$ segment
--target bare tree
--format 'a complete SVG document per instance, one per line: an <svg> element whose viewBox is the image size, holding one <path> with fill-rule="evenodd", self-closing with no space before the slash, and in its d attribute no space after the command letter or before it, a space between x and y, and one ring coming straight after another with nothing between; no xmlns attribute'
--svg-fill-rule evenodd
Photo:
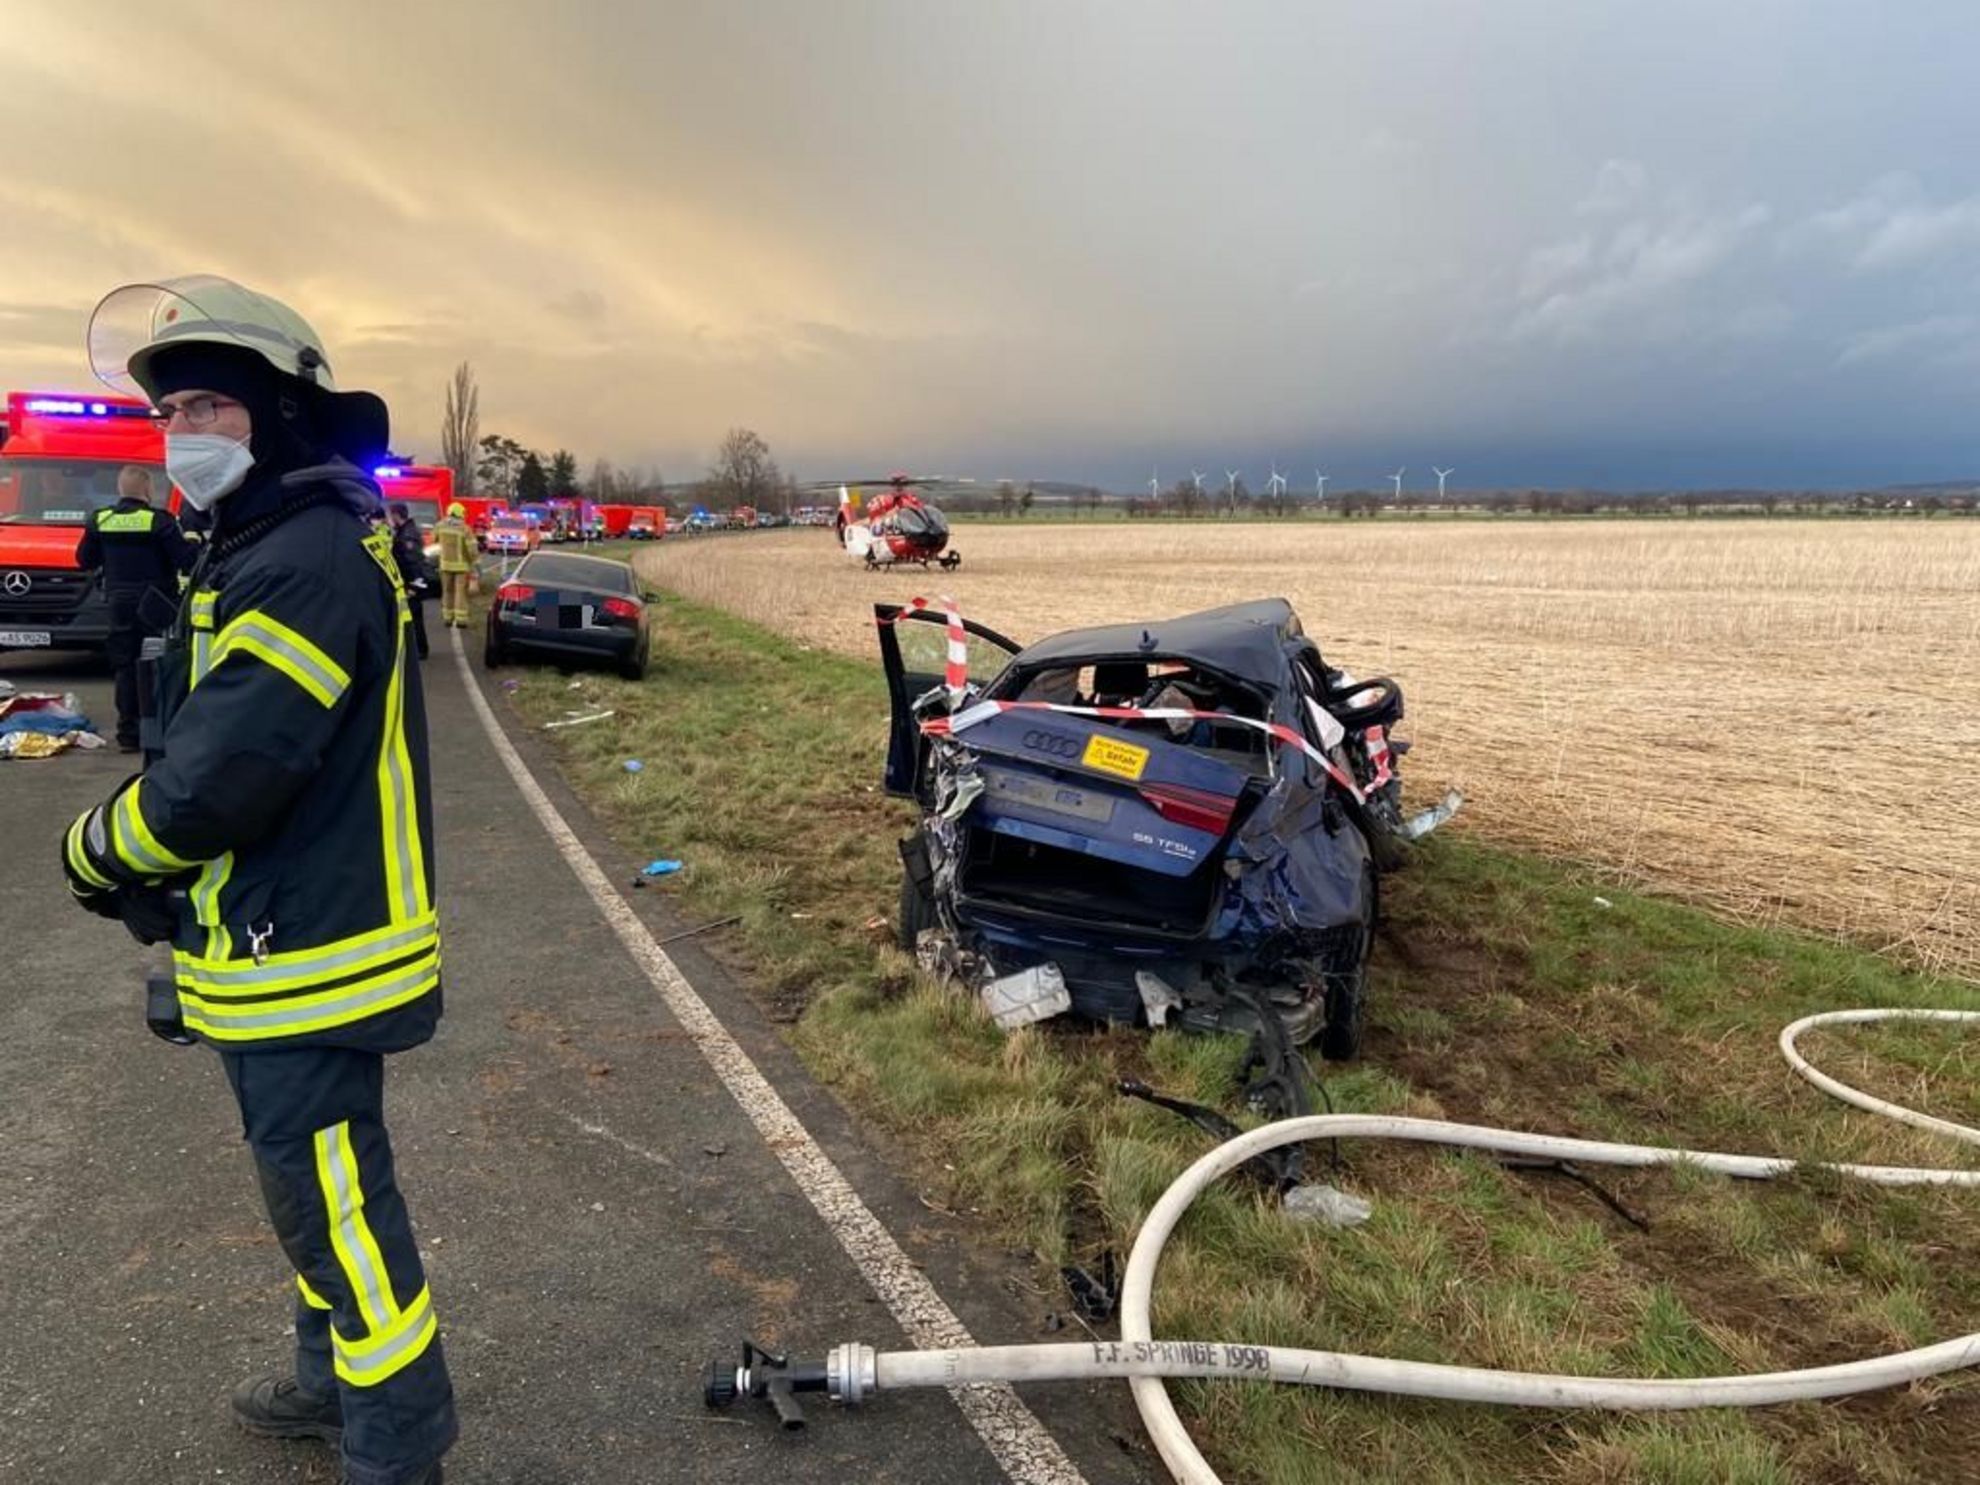
<svg viewBox="0 0 1980 1485"><path fill-rule="evenodd" d="M470 493L474 488L476 452L479 439L478 386L470 363L463 361L458 366L447 388L442 429L442 462L453 471L457 487L462 494Z"/></svg>
<svg viewBox="0 0 1980 1485"><path fill-rule="evenodd" d="M780 483L780 472L765 441L752 430L739 427L730 429L718 449L716 462L710 470L708 483L717 498L734 504L769 510Z"/></svg>
<svg viewBox="0 0 1980 1485"><path fill-rule="evenodd" d="M622 484L616 471L610 460L600 457L594 461L590 475L584 487L584 494L593 502L603 504L616 503L622 491Z"/></svg>

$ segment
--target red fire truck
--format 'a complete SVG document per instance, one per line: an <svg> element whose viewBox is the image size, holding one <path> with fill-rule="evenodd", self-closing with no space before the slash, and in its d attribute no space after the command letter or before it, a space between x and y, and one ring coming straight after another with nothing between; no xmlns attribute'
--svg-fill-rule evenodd
<svg viewBox="0 0 1980 1485"><path fill-rule="evenodd" d="M383 499L388 503L405 503L423 534L430 538L434 526L454 500L454 472L450 467L412 464L384 464L372 469Z"/></svg>
<svg viewBox="0 0 1980 1485"><path fill-rule="evenodd" d="M77 549L91 513L115 502L118 473L126 465L141 465L153 474L153 501L164 504L172 491L164 468L164 437L150 421L148 404L138 399L61 393L17 392L8 394L6 426L0 433L0 649L100 649L108 633L110 612L97 575L78 570Z"/></svg>

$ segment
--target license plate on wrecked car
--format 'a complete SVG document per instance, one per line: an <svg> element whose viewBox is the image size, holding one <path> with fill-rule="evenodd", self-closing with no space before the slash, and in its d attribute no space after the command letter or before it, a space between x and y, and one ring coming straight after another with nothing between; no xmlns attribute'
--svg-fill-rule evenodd
<svg viewBox="0 0 1980 1485"><path fill-rule="evenodd" d="M1105 823L1111 820L1116 802L1113 796L1091 789L1074 786L1034 775L989 768L983 768L986 792L991 799L1006 805L1014 804L1096 823Z"/></svg>
<svg viewBox="0 0 1980 1485"><path fill-rule="evenodd" d="M49 647L52 643L52 634L48 631L0 629L0 647L30 648L35 647Z"/></svg>

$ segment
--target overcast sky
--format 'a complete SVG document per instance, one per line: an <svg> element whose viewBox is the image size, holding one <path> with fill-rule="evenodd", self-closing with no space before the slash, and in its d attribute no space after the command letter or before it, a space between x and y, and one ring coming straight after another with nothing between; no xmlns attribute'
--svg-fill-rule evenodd
<svg viewBox="0 0 1980 1485"><path fill-rule="evenodd" d="M81 386L87 308L117 282L206 270L284 297L321 331L341 381L387 395L402 448L435 457L443 384L463 357L480 373L484 430L694 476L729 424L751 425L805 478L917 465L959 474L1091 478L1119 487L1239 465L1258 486L1274 458L1309 490L1318 465L1340 486L1454 463L1456 485L1848 483L1980 475L1980 5L1960 3L1567 3L1173 3L531 0L12 5L0 29L0 382Z"/></svg>

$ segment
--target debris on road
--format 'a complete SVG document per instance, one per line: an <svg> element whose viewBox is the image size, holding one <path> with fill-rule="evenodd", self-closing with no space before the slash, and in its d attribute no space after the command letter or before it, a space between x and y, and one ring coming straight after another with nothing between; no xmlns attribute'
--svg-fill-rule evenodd
<svg viewBox="0 0 1980 1485"><path fill-rule="evenodd" d="M734 915L670 934L658 940L659 946L664 947L670 944L740 922L742 915Z"/></svg>
<svg viewBox="0 0 1980 1485"><path fill-rule="evenodd" d="M1335 1228L1355 1227L1365 1223L1372 1214L1372 1205L1364 1199L1327 1184L1302 1184L1289 1189L1283 1196L1284 1211L1293 1219Z"/></svg>
<svg viewBox="0 0 1980 1485"><path fill-rule="evenodd" d="M52 757L68 749L72 744L68 737L25 732L0 735L0 759L39 759Z"/></svg>
<svg viewBox="0 0 1980 1485"><path fill-rule="evenodd" d="M1061 1274L1079 1314L1090 1320L1103 1323L1113 1318L1120 1300L1116 1255L1111 1248L1101 1254L1101 1274L1096 1277L1083 1268L1071 1265L1062 1267Z"/></svg>
<svg viewBox="0 0 1980 1485"><path fill-rule="evenodd" d="M6 693L0 693L0 758L36 759L50 757L77 745L88 750L104 746L104 741L94 730L74 693L17 692L10 684Z"/></svg>
<svg viewBox="0 0 1980 1485"><path fill-rule="evenodd" d="M1001 1029L1010 1030L1055 1016L1071 1009L1072 999L1063 975L1056 963L1048 962L987 981L980 991L983 1005Z"/></svg>
<svg viewBox="0 0 1980 1485"><path fill-rule="evenodd" d="M673 874L683 869L684 864L681 860L657 859L650 862L640 870L644 877L658 877Z"/></svg>
<svg viewBox="0 0 1980 1485"><path fill-rule="evenodd" d="M643 771L643 762L638 759L627 759L623 764L624 772L636 774Z"/></svg>
<svg viewBox="0 0 1980 1485"><path fill-rule="evenodd" d="M608 709L587 714L572 715L567 713L564 719L543 724L543 731L571 727L610 718L617 714L614 710Z"/></svg>

